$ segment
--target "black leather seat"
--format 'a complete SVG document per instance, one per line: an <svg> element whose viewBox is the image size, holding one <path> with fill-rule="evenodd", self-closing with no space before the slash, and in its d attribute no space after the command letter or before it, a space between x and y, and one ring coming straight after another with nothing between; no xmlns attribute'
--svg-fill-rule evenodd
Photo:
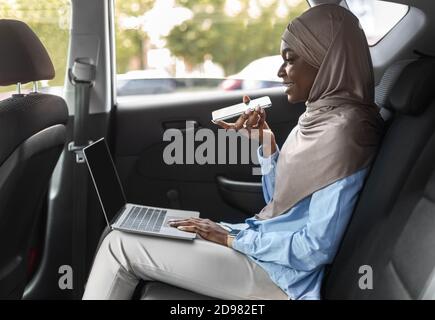
<svg viewBox="0 0 435 320"><path fill-rule="evenodd" d="M329 268L322 290L322 296L326 299L382 299L435 298L435 205L435 59L420 59L413 62L408 61L395 65L387 75L385 89L378 102L384 106L383 114L392 113L381 147L364 186L351 221L334 262ZM209 298L184 290L156 282L146 284L141 293L141 299L202 299ZM361 276L360 266L371 266L374 276L372 289L362 290L359 285Z"/></svg>
<svg viewBox="0 0 435 320"><path fill-rule="evenodd" d="M65 143L68 111L64 100L58 96L36 93L18 94L0 102L0 299L16 299L22 296L27 278L27 258L32 229L36 221L48 189L49 180ZM46 50L32 30L24 23L13 20L0 20L0 85L4 86L13 84L52 79L56 73Z"/></svg>
<svg viewBox="0 0 435 320"><path fill-rule="evenodd" d="M435 298L435 279L432 274L435 269L435 175L435 78L435 58L417 60L407 65L398 78L389 97L387 106L394 114L385 136L376 160L369 175L341 246L323 286L323 296L327 299L406 299ZM359 279L363 276L359 272L361 266L370 266L373 272L373 289L360 289Z"/></svg>

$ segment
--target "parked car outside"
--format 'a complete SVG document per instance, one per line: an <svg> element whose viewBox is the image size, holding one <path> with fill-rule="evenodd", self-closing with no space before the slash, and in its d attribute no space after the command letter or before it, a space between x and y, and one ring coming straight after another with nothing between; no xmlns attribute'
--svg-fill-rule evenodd
<svg viewBox="0 0 435 320"><path fill-rule="evenodd" d="M278 69L282 63L282 57L279 55L274 55L272 56L268 56L252 61L238 73L230 76L220 84L220 88L227 91L231 90L250 89L257 89L281 86L282 84L282 79L277 76Z"/></svg>
<svg viewBox="0 0 435 320"><path fill-rule="evenodd" d="M164 70L154 69L148 69L144 70L140 70L132 71L122 74L117 75L117 95L119 96L138 95L151 94L170 93L175 91L176 87L176 82L169 73Z"/></svg>

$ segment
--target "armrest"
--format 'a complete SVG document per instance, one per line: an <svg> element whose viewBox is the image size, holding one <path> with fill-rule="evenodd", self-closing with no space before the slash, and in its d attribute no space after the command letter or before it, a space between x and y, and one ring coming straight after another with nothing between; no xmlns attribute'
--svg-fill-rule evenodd
<svg viewBox="0 0 435 320"><path fill-rule="evenodd" d="M217 184L219 192L224 201L231 206L240 210L250 216L260 211L265 205L263 196L262 191L262 184L259 182L250 182L235 180L230 179L222 176L217 176Z"/></svg>

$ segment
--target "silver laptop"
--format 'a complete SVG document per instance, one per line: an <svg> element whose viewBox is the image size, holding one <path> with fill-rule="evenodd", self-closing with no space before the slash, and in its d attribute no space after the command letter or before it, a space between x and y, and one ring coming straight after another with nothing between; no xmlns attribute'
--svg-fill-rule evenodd
<svg viewBox="0 0 435 320"><path fill-rule="evenodd" d="M168 220L173 219L180 219L192 217L199 217L199 212L155 207L127 203L125 195L117 172L105 140L102 138L82 150L84 154L89 171L91 176L107 223L110 228L124 231L149 235L192 240L196 237L196 233L181 231L168 225ZM107 216L113 217L117 216L116 220L111 226Z"/></svg>

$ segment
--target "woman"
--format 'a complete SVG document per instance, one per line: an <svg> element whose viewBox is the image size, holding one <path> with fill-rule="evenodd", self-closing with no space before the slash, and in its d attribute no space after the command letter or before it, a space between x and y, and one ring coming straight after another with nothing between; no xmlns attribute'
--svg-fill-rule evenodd
<svg viewBox="0 0 435 320"><path fill-rule="evenodd" d="M240 229L230 233L228 229L207 219L192 219L173 221L172 226L187 231L195 232L201 237L192 242L133 235L114 230L105 238L97 254L84 295L85 299L102 298L121 299L130 298L139 280L160 281L213 297L227 299L318 299L325 266L333 260L382 134L383 122L374 103L374 90L372 65L365 36L356 17L342 7L324 4L311 8L290 23L282 35L281 52L284 61L278 72L287 88L288 101L292 103L306 101L306 109L279 151L267 122L265 111L260 109L244 114L234 123L219 122L223 128L241 129L246 128L252 139L259 139L262 144L258 152L263 174L262 184L266 206L254 217L247 219Z"/></svg>

